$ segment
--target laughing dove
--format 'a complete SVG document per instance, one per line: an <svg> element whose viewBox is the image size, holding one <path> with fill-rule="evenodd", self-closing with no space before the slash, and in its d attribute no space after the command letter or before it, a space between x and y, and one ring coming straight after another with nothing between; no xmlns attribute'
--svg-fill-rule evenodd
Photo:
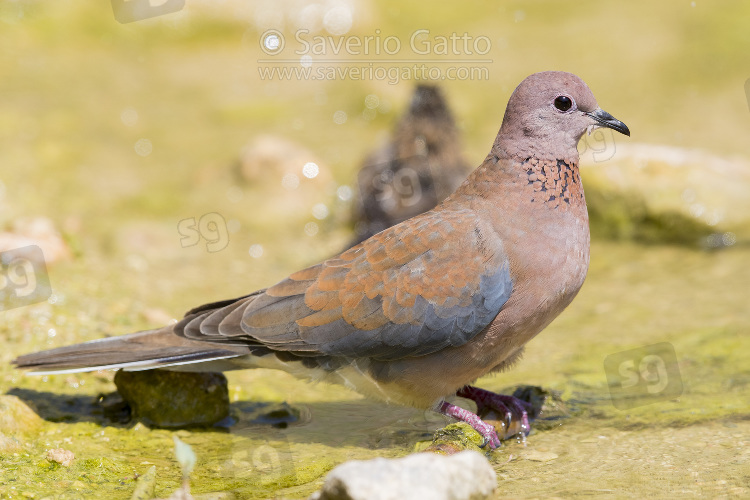
<svg viewBox="0 0 750 500"><path fill-rule="evenodd" d="M527 407L518 400L470 386L479 377L506 369L519 359L525 345L569 305L584 282L589 262L589 232L587 212L578 166L577 142L588 129L606 126L629 136L628 127L600 108L587 85L574 74L544 71L527 77L511 95L499 133L485 162L450 196L437 207L383 231L335 257L295 273L271 287L239 298L193 308L179 323L159 329L84 343L19 357L14 364L38 373L61 373L113 368L132 370L159 368L188 371L214 371L261 367L283 369L295 375L344 384L368 396L392 403L432 409L468 423L482 434L492 449L500 444L496 430L473 413L444 400L451 394L469 398L504 415L516 414L528 432Z"/></svg>
<svg viewBox="0 0 750 500"><path fill-rule="evenodd" d="M437 86L422 84L415 89L409 109L399 122L389 143L368 156L358 175L359 198L355 215L355 241L351 244L356 244L391 226L431 209L448 196L464 181L470 170L461 153L459 134L442 92Z"/></svg>

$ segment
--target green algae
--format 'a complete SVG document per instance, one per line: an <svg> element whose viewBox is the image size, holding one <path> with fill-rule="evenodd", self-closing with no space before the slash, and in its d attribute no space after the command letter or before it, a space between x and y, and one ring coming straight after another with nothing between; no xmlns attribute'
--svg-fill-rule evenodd
<svg viewBox="0 0 750 500"><path fill-rule="evenodd" d="M136 486L131 497L131 500L150 500L154 498L156 481L156 467L152 465L145 473L137 478Z"/></svg>
<svg viewBox="0 0 750 500"><path fill-rule="evenodd" d="M431 445L423 450L444 455L451 455L466 450L473 450L481 453L485 453L485 447L484 438L474 429L469 425L463 422L457 422L440 429L436 432Z"/></svg>
<svg viewBox="0 0 750 500"><path fill-rule="evenodd" d="M677 244L697 247L701 245L708 236L715 233L717 229L706 223L676 211L661 211L650 209L640 194L633 192L625 192L587 187L586 195L591 231L594 236L619 240L635 241L652 244Z"/></svg>

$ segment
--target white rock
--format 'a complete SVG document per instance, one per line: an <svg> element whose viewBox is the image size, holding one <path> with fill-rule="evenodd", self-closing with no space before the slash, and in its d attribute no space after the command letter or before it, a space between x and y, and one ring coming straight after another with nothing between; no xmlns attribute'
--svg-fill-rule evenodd
<svg viewBox="0 0 750 500"><path fill-rule="evenodd" d="M336 467L327 475L322 489L311 496L310 500L477 500L489 498L495 490L497 481L495 472L484 456L474 451L464 451L454 455L446 456L429 453L420 453L397 459L378 458L366 461L350 461Z"/></svg>

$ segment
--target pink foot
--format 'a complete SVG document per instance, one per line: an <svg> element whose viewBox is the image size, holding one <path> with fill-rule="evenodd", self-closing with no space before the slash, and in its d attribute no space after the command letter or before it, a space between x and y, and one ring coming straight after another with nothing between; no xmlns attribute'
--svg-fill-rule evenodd
<svg viewBox="0 0 750 500"><path fill-rule="evenodd" d="M488 408L496 411L505 417L505 429L510 431L513 421L520 422L520 432L527 436L531 430L530 426L528 413L533 411L532 405L515 397L495 393L472 386L467 386L457 391L456 396L463 397L475 401L478 407L477 413L482 413L483 409ZM506 438L511 436L507 434Z"/></svg>
<svg viewBox="0 0 750 500"><path fill-rule="evenodd" d="M467 423L484 437L484 441L481 448L489 444L490 448L494 449L500 446L500 440L494 427L482 421L480 417L473 413L460 407L451 404L447 402L443 402L439 411L445 415Z"/></svg>

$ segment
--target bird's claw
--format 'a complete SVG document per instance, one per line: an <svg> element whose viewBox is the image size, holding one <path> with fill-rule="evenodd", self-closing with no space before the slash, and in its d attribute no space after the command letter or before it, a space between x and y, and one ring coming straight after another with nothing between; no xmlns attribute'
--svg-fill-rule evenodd
<svg viewBox="0 0 750 500"><path fill-rule="evenodd" d="M517 417L515 422L520 422L519 430L527 437L531 429L530 425L529 412L533 410L530 404L515 397L495 394L497 401L492 401L486 406L492 409L499 412L505 416L505 429L510 433L515 416Z"/></svg>
<svg viewBox="0 0 750 500"><path fill-rule="evenodd" d="M520 433L527 437L531 430L529 414L533 414L533 406L529 403L512 396L498 394L471 386L467 386L456 392L458 396L470 399L477 402L478 412L483 418L487 418L487 414L494 412L500 417L496 421L505 428L504 437L507 438Z"/></svg>
<svg viewBox="0 0 750 500"><path fill-rule="evenodd" d="M483 441L478 447L482 449L489 445L490 449L493 450L501 446L501 442L494 428L490 431L489 435L485 434L480 430L475 428L483 437Z"/></svg>
<svg viewBox="0 0 750 500"><path fill-rule="evenodd" d="M467 423L483 437L483 441L479 448L483 448L489 445L493 450L501 446L500 440L494 426L485 422L477 415L465 409L451 404L447 402L443 402L439 411L445 415Z"/></svg>
<svg viewBox="0 0 750 500"><path fill-rule="evenodd" d="M484 438L479 448L484 448L488 445L493 450L501 446L501 442L494 426L483 421L478 416L476 422L467 422Z"/></svg>

